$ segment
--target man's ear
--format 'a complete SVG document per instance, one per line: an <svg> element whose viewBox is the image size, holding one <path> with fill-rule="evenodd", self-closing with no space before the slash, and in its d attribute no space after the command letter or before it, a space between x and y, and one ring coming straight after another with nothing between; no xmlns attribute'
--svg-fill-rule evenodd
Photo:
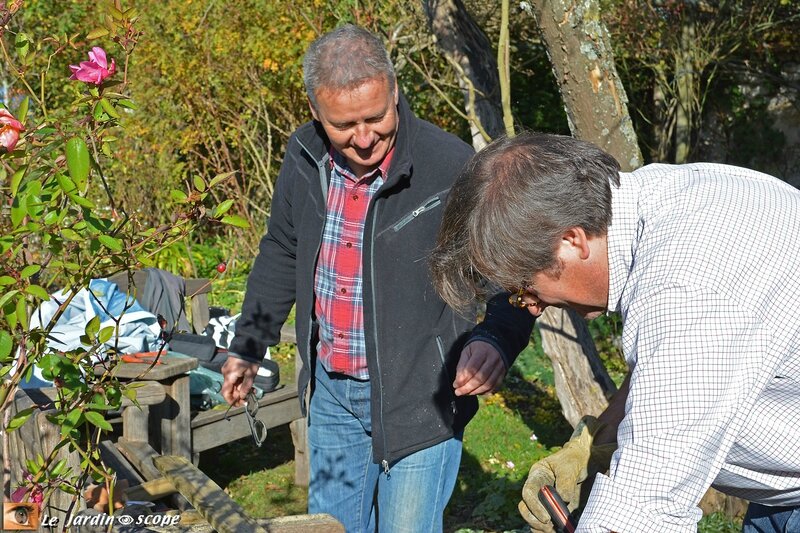
<svg viewBox="0 0 800 533"><path fill-rule="evenodd" d="M313 104L310 99L307 98L308 103L310 111L314 120L320 121L320 120L316 111Z"/></svg>
<svg viewBox="0 0 800 533"><path fill-rule="evenodd" d="M590 238L582 227L576 226L566 230L562 236L562 242L570 247L573 251L580 259L585 260L590 256L591 252L589 242Z"/></svg>

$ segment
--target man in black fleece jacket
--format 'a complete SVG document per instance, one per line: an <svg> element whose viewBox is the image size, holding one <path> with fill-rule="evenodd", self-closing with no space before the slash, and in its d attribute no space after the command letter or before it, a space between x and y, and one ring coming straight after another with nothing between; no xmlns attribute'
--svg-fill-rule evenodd
<svg viewBox="0 0 800 533"><path fill-rule="evenodd" d="M273 198L268 228L249 278L241 315L225 366L223 394L231 405L242 405L268 346L278 343L280 329L295 303L297 339L303 367L298 387L308 413L310 460L309 513L332 513L349 531L442 531L442 514L454 487L461 455L463 429L477 409L476 395L494 390L530 337L532 316L509 305L507 292L489 300L483 322L457 313L436 296L426 258L435 245L444 203L453 181L473 151L467 144L413 115L398 90L394 70L382 41L363 29L348 24L317 39L305 54L304 75L313 121L300 127L290 138Z"/></svg>

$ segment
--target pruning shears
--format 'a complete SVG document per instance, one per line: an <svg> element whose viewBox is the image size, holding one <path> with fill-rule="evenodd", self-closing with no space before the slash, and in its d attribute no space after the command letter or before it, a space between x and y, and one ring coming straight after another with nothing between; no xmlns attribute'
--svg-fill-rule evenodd
<svg viewBox="0 0 800 533"><path fill-rule="evenodd" d="M122 362L131 363L156 364L166 364L159 359L163 352L155 351L151 351L149 352L139 352L131 354L124 354L120 357Z"/></svg>

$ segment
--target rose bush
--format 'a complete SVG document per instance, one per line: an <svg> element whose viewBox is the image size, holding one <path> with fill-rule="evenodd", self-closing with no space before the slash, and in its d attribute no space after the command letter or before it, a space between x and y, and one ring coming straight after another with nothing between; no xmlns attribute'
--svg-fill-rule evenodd
<svg viewBox="0 0 800 533"><path fill-rule="evenodd" d="M116 72L116 64L99 45L92 48L88 60L70 68L73 74L63 73L63 83L86 82L78 99L66 109L49 109L43 87L32 89L46 75L30 70L29 52L40 49L36 38L56 44L56 54L66 54L87 46L78 37L36 36L10 32L5 24L0 27L0 48L9 73L14 76L12 110L0 108L0 141L4 149L0 155L0 395L2 439L42 414L60 429L61 443L26 460L26 473L15 473L19 484L15 495L46 502L57 490L73 495L67 514L71 513L88 481L112 486L116 475L100 459L99 446L105 432L112 428L104 413L120 408L124 396L135 400L135 388L119 381L113 376L120 354L103 346L114 342L117 326L100 328L99 317L87 323L78 349L56 352L48 349L49 334L78 292L88 288L91 280L147 266L159 251L186 238L197 225L238 222L227 215L231 202L211 206L210 190L231 175L196 176L181 190L173 190L172 221L157 228L141 223L136 206L120 205L110 193L111 168L116 140L125 134L124 117L137 112L135 103L126 95L130 81ZM103 26L86 34L86 40L103 38L126 63L140 36L135 26L138 15L134 8L124 10L118 1L111 4ZM49 405L35 405L12 414L11 407L21 383L35 368L56 384L57 400ZM31 327L31 315L57 288L64 296L51 320ZM78 454L81 468L70 469L61 449ZM14 14L0 2L0 20ZM92 362L101 351L106 352L102 364ZM10 458L6 454L3 465L10 470Z"/></svg>

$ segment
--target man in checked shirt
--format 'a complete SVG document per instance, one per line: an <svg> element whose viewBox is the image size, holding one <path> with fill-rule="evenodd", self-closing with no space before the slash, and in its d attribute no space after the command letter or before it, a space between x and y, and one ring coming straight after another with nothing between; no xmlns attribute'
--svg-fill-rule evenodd
<svg viewBox="0 0 800 533"><path fill-rule="evenodd" d="M608 311L621 313L623 350L630 372L608 410L597 419L586 417L564 448L531 467L519 510L535 531L552 531L552 525L536 494L543 485L554 485L572 509L585 505L577 527L578 532L695 532L702 511L696 506L709 486L750 501L744 532L800 532L800 227L800 191L772 177L751 170L715 164L651 165L623 174L614 158L591 144L561 136L527 133L497 141L474 156L452 189L432 263L437 290L454 307L472 300L486 280L518 292L512 301L538 316L547 305L570 307L590 319ZM598 473L590 490L591 474Z"/></svg>
<svg viewBox="0 0 800 533"><path fill-rule="evenodd" d="M245 299L225 366L223 395L234 406L247 396L267 347L278 343L280 329L295 301L297 338L304 371L298 382L301 399L310 384L308 413L310 460L309 513L331 513L351 532L372 531L423 533L441 531L443 511L453 491L460 461L462 430L477 409L476 395L494 390L529 339L534 317L510 305L507 292L489 298L484 320L476 326L475 309L461 317L436 295L427 265L450 186L472 150L465 142L414 116L397 87L394 70L381 40L362 29L347 24L313 42L304 59L304 77L313 121L302 126L290 137L272 202L268 228L248 281Z"/></svg>

